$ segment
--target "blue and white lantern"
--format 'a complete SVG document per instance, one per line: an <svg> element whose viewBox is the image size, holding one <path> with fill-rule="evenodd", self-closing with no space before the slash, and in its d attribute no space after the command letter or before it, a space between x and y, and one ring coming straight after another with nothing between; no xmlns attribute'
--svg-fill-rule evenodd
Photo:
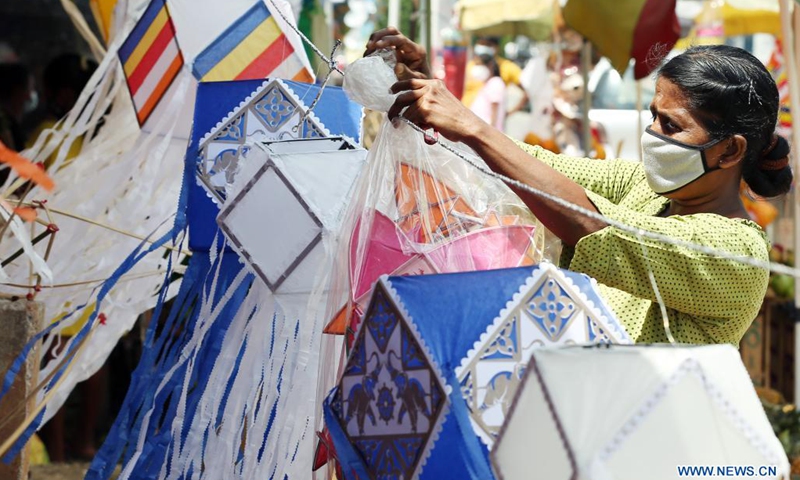
<svg viewBox="0 0 800 480"><path fill-rule="evenodd" d="M539 347L599 343L630 343L629 337L594 288L596 283L587 276L562 270L548 263L537 266L478 272L407 277L383 277L377 284L340 381L325 403L326 419L344 475L350 478L493 478L488 458L533 351Z"/></svg>

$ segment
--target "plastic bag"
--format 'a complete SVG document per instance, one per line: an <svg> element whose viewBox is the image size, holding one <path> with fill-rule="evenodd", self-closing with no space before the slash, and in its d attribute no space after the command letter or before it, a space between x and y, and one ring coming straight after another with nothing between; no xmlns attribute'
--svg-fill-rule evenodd
<svg viewBox="0 0 800 480"><path fill-rule="evenodd" d="M356 61L349 65L343 83L343 88L347 96L352 100L369 109L381 112L387 112L394 102L397 95L390 92L390 88L397 80L394 70L396 63L393 51L387 50L380 50L374 54Z"/></svg>
<svg viewBox="0 0 800 480"><path fill-rule="evenodd" d="M422 135L403 121L391 123L386 117L369 153L366 166L344 223L343 233L350 236L341 241L329 311L331 320L325 332L352 336L368 303L372 286L381 275L409 275L471 271L522 266L537 263L542 257L544 230L525 204L503 182L485 175L454 154L439 146L426 144ZM388 89L397 80L392 67L383 60L394 55L379 51L377 55L358 60L347 68L344 89L350 98L372 108L387 111L396 98ZM448 143L474 162L485 165L475 153L463 145Z"/></svg>

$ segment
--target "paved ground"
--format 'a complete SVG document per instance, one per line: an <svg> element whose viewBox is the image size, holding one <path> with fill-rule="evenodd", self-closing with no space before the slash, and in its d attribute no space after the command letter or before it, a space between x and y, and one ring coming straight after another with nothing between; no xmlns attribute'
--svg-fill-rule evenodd
<svg viewBox="0 0 800 480"><path fill-rule="evenodd" d="M30 473L29 480L83 480L86 472L90 464L89 462L75 462L73 463L63 463L47 465L35 466L31 468ZM116 477L116 472L112 479Z"/></svg>
<svg viewBox="0 0 800 480"><path fill-rule="evenodd" d="M59 464L44 465L31 467L30 476L30 480L76 480L83 479L89 464L90 463L61 463Z"/></svg>

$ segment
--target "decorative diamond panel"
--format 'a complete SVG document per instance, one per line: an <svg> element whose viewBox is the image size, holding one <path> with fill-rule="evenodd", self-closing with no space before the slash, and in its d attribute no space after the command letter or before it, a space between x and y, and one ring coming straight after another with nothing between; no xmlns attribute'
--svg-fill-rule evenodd
<svg viewBox="0 0 800 480"><path fill-rule="evenodd" d="M272 161L268 162L219 216L219 223L227 235L270 289L274 292L320 241L322 234L322 223Z"/></svg>
<svg viewBox="0 0 800 480"><path fill-rule="evenodd" d="M446 399L444 385L413 331L382 286L378 284L348 360L332 407L350 442L362 457L372 478L412 479L418 475L422 463L432 447L436 431L443 415Z"/></svg>
<svg viewBox="0 0 800 480"><path fill-rule="evenodd" d="M258 141L262 142L295 138L316 138L327 137L329 133L313 114L308 114L307 106L283 83L278 80L273 80L261 87L237 109L224 119L211 131L206 134L200 144L197 174L210 193L218 200L225 200L225 186L236 173L238 166L237 161L240 155L244 154L249 142Z"/></svg>

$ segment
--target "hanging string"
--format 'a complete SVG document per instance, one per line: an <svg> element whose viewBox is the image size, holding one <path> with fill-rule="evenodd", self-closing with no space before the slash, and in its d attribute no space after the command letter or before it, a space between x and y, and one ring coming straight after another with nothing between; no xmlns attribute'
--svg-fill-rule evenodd
<svg viewBox="0 0 800 480"><path fill-rule="evenodd" d="M447 144L440 141L437 136L432 136L409 120L401 116L398 120L403 121L413 129L421 133L429 144L437 144L452 153L483 174L529 193L553 202L574 212L605 223L618 229L635 235L641 239L648 238L668 245L682 247L710 256L723 258L739 262L751 266L789 275L800 279L800 269L751 257L734 255L717 249L680 240L658 233L631 226L607 217L601 213L588 210L578 205L491 170L486 167L475 162L456 149ZM318 56L332 68L335 66L314 44L293 25L289 23L290 27L311 47ZM335 70L344 76L344 72L335 67ZM272 0L268 0L276 8Z"/></svg>
<svg viewBox="0 0 800 480"><path fill-rule="evenodd" d="M297 132L311 113L312 113L321 97L326 86L332 74L335 70L335 65L333 59L338 49L342 44L341 40L337 39L334 45L330 56L331 60L328 60L328 71L316 95L308 109L301 114L297 125L292 128L292 132Z"/></svg>
<svg viewBox="0 0 800 480"><path fill-rule="evenodd" d="M13 283L0 282L0 285L5 286L23 289L34 289L38 288L42 289L65 288L103 283L109 280L108 278L100 278L102 279L97 279L49 285L43 285L39 284L35 285L29 285ZM130 274L121 276L119 282L128 281L159 275L164 276L164 271L153 271L144 273ZM172 270L176 273L183 273L180 269L176 268Z"/></svg>
<svg viewBox="0 0 800 480"><path fill-rule="evenodd" d="M22 203L19 205L35 208L40 207L44 208L49 218L51 212L60 215L64 216L92 225L118 233L125 236L152 244L156 241L112 226L95 220L69 212L42 205L42 202L36 201L29 203ZM179 251L184 255L191 256L191 252L179 249L181 248L167 245L162 245L161 248L173 251Z"/></svg>
<svg viewBox="0 0 800 480"><path fill-rule="evenodd" d="M453 147L440 141L437 132L432 135L400 115L399 120L403 121L413 129L422 134L426 143L430 145L437 144L485 175L552 202L581 215L597 220L620 230L634 235L640 240L645 261L649 265L649 259L644 239L648 238L664 244L686 248L712 257L723 258L775 272L788 274L796 278L800 278L800 270L780 264L745 256L737 256L717 249L672 238L662 234L631 226L607 217L601 213L588 210L578 205L491 170L475 162ZM333 70L345 75L332 60L340 43L338 39L329 59L297 28L291 23L275 5L272 0L268 0L288 24L312 49L327 65L329 69L322 86L309 111L313 110ZM670 344L676 345L676 341L671 331L669 319L665 304L657 284L653 270L648 267L648 276L656 301L659 306L666 336ZM301 124L304 119L305 115L301 119Z"/></svg>
<svg viewBox="0 0 800 480"><path fill-rule="evenodd" d="M657 284L652 268L650 266L650 262L648 254L647 247L640 236L640 243L645 261L648 267L648 277L654 292L659 307L666 336L670 344L675 345L677 343L671 331L669 318L666 309L666 307Z"/></svg>
<svg viewBox="0 0 800 480"><path fill-rule="evenodd" d="M281 9L277 6L273 0L268 0L269 3L284 21L323 61L328 65L329 69L337 71L340 75L345 75L338 67L333 60L326 57L313 42L304 35L296 26L293 21L290 21L285 15ZM336 47L334 47L335 52ZM332 53L331 57L333 57Z"/></svg>

